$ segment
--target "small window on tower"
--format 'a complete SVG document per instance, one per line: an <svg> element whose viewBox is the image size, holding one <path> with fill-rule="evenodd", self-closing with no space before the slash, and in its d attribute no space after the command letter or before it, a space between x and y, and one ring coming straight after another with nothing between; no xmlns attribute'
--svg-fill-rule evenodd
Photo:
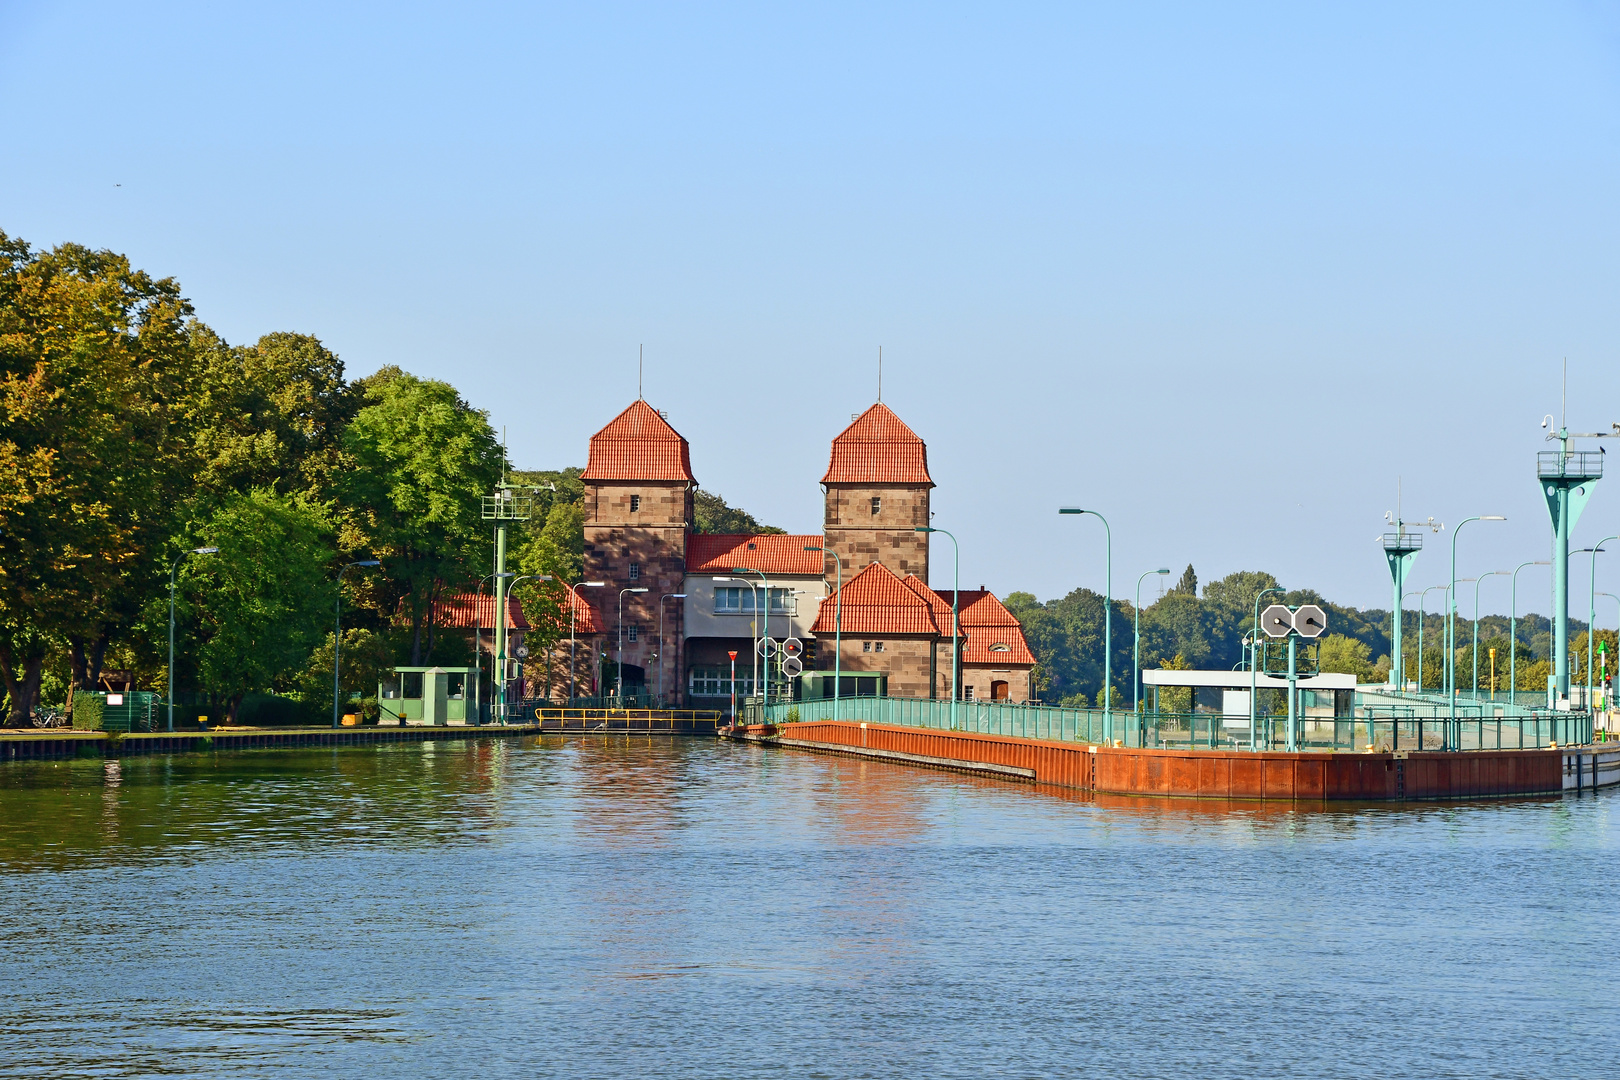
<svg viewBox="0 0 1620 1080"><path fill-rule="evenodd" d="M882 503L881 497L875 496L871 498L871 514L875 516L881 513Z"/></svg>
<svg viewBox="0 0 1620 1080"><path fill-rule="evenodd" d="M873 643L874 647L872 651L880 653L884 651L884 642L880 640Z"/></svg>
<svg viewBox="0 0 1620 1080"><path fill-rule="evenodd" d="M632 625L627 627L627 636L629 641L633 643L638 641L639 637L639 626Z"/></svg>
<svg viewBox="0 0 1620 1080"><path fill-rule="evenodd" d="M863 653L868 653L872 651L872 641L862 641L862 649Z"/></svg>
<svg viewBox="0 0 1620 1080"><path fill-rule="evenodd" d="M638 494L632 494L630 497L630 504L629 509L631 513L639 512L642 497Z"/></svg>
<svg viewBox="0 0 1620 1080"><path fill-rule="evenodd" d="M641 569L639 562L633 561L629 563L628 576L630 580L639 580Z"/></svg>

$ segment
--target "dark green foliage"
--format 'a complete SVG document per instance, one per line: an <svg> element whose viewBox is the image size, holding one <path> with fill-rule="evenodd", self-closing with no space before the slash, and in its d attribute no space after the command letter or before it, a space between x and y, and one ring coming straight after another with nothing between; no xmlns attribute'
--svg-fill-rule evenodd
<svg viewBox="0 0 1620 1080"><path fill-rule="evenodd" d="M1198 594L1198 580L1193 566L1189 563L1175 586L1173 591L1180 594L1196 598Z"/></svg>
<svg viewBox="0 0 1620 1080"><path fill-rule="evenodd" d="M713 534L784 534L786 530L772 526L761 525L753 516L742 509L728 506L722 497L700 488L694 491L694 510L696 531Z"/></svg>

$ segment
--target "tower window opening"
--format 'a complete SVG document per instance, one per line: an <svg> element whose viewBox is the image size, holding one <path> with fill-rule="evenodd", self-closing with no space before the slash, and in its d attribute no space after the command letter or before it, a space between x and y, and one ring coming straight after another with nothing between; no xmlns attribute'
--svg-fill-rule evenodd
<svg viewBox="0 0 1620 1080"><path fill-rule="evenodd" d="M639 512L641 503L641 496L638 494L631 494L629 509L631 513Z"/></svg>
<svg viewBox="0 0 1620 1080"><path fill-rule="evenodd" d="M875 496L871 498L871 514L875 516L881 513L882 505L882 500L880 496Z"/></svg>
<svg viewBox="0 0 1620 1080"><path fill-rule="evenodd" d="M634 643L639 640L639 627L635 625L631 625L627 627L627 637L630 642Z"/></svg>
<svg viewBox="0 0 1620 1080"><path fill-rule="evenodd" d="M628 578L633 581L639 579L641 571L641 566L639 562L633 561L629 563L628 574Z"/></svg>

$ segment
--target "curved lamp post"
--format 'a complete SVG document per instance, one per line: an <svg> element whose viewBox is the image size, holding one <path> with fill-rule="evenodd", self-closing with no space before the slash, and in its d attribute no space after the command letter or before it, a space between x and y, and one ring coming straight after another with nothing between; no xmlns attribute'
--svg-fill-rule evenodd
<svg viewBox="0 0 1620 1080"><path fill-rule="evenodd" d="M1133 704L1136 717L1140 746L1145 732L1144 724L1141 714L1141 705L1142 687L1140 671L1140 591L1142 582L1148 575L1167 575L1171 572L1167 567L1142 573L1136 582L1134 618L1133 667Z"/></svg>
<svg viewBox="0 0 1620 1080"><path fill-rule="evenodd" d="M1447 734L1448 748L1455 748L1460 740L1456 711L1455 652L1456 582L1456 544L1461 528L1472 521L1506 521L1505 515L1477 515L1463 520L1453 531L1451 549L1451 589L1447 598L1448 620L1448 648L1447 663L1450 706L1450 729Z"/></svg>
<svg viewBox="0 0 1620 1080"><path fill-rule="evenodd" d="M1423 675L1423 663L1424 653L1423 644L1426 615L1424 608L1427 592L1437 590L1441 590L1444 596L1449 586L1443 585L1438 585L1425 588L1420 595L1419 616L1419 662L1418 666L1419 682L1418 692L1420 696L1425 689ZM1444 677L1442 673L1442 689L1443 691Z"/></svg>
<svg viewBox="0 0 1620 1080"><path fill-rule="evenodd" d="M1250 715L1251 751L1258 750L1257 728L1258 724L1257 705L1257 675L1259 651L1261 647L1258 620L1261 600L1269 593L1275 592L1281 594L1287 592L1281 586L1265 588L1258 593L1255 600L1253 628L1251 632L1250 657L1251 682L1250 705ZM1270 748L1272 732L1268 727L1267 749ZM1189 721L1189 748L1192 741L1191 719Z"/></svg>
<svg viewBox="0 0 1620 1080"><path fill-rule="evenodd" d="M1516 578L1519 571L1528 566L1551 566L1550 560L1534 560L1521 563L1512 573L1510 608L1510 695L1509 702L1513 702L1516 691Z"/></svg>
<svg viewBox="0 0 1620 1080"><path fill-rule="evenodd" d="M627 587L619 591L617 627L617 663L616 678L617 694L620 709L624 708L622 671L623 663L623 624L622 613L624 596L628 593L645 593L649 591L648 587Z"/></svg>
<svg viewBox="0 0 1620 1080"><path fill-rule="evenodd" d="M174 662L175 640L175 599L176 577L178 565L189 555L217 554L220 548L211 546L197 548L181 553L171 565L170 584L169 639L168 661L167 714L167 730L171 733L174 729Z"/></svg>
<svg viewBox="0 0 1620 1080"><path fill-rule="evenodd" d="M664 602L671 598L680 599L686 598L687 594L683 593L676 593L672 594L663 594L660 598L659 657L659 701L662 706L664 695L664 617L665 611Z"/></svg>
<svg viewBox="0 0 1620 1080"><path fill-rule="evenodd" d="M1510 571L1492 571L1478 576L1475 580L1475 607L1473 623L1473 642L1472 646L1473 658L1473 699L1477 703L1479 699L1479 689L1478 685L1479 673L1479 592L1480 583L1486 578L1492 576L1508 576Z"/></svg>
<svg viewBox="0 0 1620 1080"><path fill-rule="evenodd" d="M340 689L339 664L341 645L341 590L343 575L347 569L355 567L376 567L380 565L379 560L365 560L348 563L340 569L337 584L335 607L334 668L333 727L340 727L339 707Z"/></svg>
<svg viewBox="0 0 1620 1080"><path fill-rule="evenodd" d="M836 569L835 614L835 669L833 717L836 721L839 707L841 664L841 581L842 559L836 552L832 552ZM825 539L822 546L804 546L805 551L825 552Z"/></svg>
<svg viewBox="0 0 1620 1080"><path fill-rule="evenodd" d="M764 606L762 615L757 592L754 601L757 627L762 630L758 640L769 641L769 608L771 600L769 582L764 572L756 569L733 567L732 574L756 574L760 577L764 594ZM764 710L768 705L769 671L770 657L768 651L761 656L761 646L756 643L754 647L758 669L762 678L756 681L756 691L760 694L761 706L760 722L767 722Z"/></svg>
<svg viewBox="0 0 1620 1080"><path fill-rule="evenodd" d="M1615 540L1620 540L1620 536L1608 536L1598 542L1591 550L1591 572L1589 578L1589 609L1587 661L1587 686L1586 705L1588 713L1592 711L1593 655L1595 648L1595 568L1596 554L1603 552L1603 544Z"/></svg>
<svg viewBox="0 0 1620 1080"><path fill-rule="evenodd" d="M1111 704L1111 529L1105 517L1095 510L1068 507L1059 509L1059 515L1091 515L1101 521L1105 529L1105 602L1103 610L1104 634L1104 683L1103 690L1104 712L1104 739L1111 745L1114 737Z"/></svg>
<svg viewBox="0 0 1620 1080"><path fill-rule="evenodd" d="M957 728L957 701L959 694L959 663L962 646L959 618L960 575L959 570L959 546L955 536L946 530L932 527L917 527L914 531L925 534L940 533L952 539L955 562L955 581L952 604L953 628L952 646L953 652L950 720L952 731Z"/></svg>
<svg viewBox="0 0 1620 1080"><path fill-rule="evenodd" d="M524 580L552 581L554 576L545 574L526 574L514 577L508 582L504 592L509 601L515 587ZM499 698L501 713L499 723L504 726L506 721L505 702L506 673L502 662L499 683ZM501 623L501 640L505 640L504 625L509 612L509 604L502 604L497 615Z"/></svg>
<svg viewBox="0 0 1620 1080"><path fill-rule="evenodd" d="M577 696L576 691L577 666L575 656L578 598L577 589L581 587L605 587L607 583L600 581L587 581L567 585L571 596L570 614L570 705Z"/></svg>
<svg viewBox="0 0 1620 1080"><path fill-rule="evenodd" d="M1405 693L1405 680L1404 676L1405 670L1403 656L1399 665L1400 677L1400 683L1396 688L1399 693ZM1405 599L1415 595L1420 596L1421 601L1421 590L1412 590L1403 594L1402 598L1403 604ZM1420 623L1421 623L1422 614L1420 610L1418 614Z"/></svg>

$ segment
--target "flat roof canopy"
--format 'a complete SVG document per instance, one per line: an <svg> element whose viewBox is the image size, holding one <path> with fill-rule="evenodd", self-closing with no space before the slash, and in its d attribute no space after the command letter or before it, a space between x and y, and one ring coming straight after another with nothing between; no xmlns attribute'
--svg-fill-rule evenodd
<svg viewBox="0 0 1620 1080"><path fill-rule="evenodd" d="M1251 685L1251 674L1245 670L1194 670L1142 669L1141 674L1143 684L1151 686L1171 686L1216 687L1247 690ZM1323 673L1317 675L1297 678L1297 688L1312 690L1355 690L1356 676L1346 673ZM1288 679L1256 672L1253 685L1262 688L1287 688Z"/></svg>

